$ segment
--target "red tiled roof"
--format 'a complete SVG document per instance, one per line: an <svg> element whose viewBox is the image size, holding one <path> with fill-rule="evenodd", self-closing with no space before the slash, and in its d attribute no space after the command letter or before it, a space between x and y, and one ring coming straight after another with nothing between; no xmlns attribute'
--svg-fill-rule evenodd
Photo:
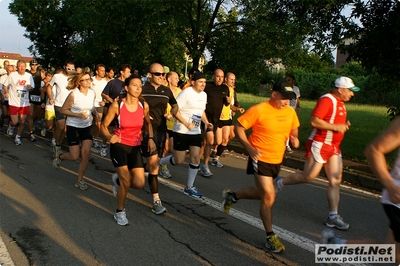
<svg viewBox="0 0 400 266"><path fill-rule="evenodd" d="M4 59L17 60L24 60L28 62L33 59L33 57L27 56L21 56L20 54L16 53L14 53L0 52L0 59Z"/></svg>

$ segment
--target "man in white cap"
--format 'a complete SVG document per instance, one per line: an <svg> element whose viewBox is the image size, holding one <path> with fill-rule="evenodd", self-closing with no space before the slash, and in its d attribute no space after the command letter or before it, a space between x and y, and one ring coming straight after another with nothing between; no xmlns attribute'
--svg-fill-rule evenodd
<svg viewBox="0 0 400 266"><path fill-rule="evenodd" d="M284 185L290 185L309 182L315 179L323 167L329 182L327 194L329 209L329 215L326 221L326 226L331 227L335 227L341 230L348 230L349 224L344 222L342 218L338 213L338 209L340 194L340 184L342 180L342 168L343 168L340 145L346 131L349 130L351 124L346 119L347 112L344 103L350 100L356 91L361 89L355 86L352 80L347 77L341 77L335 80L334 89L320 98L311 115L310 123L313 128L312 132L307 141L306 146L306 156L307 160L304 166L304 171L291 174L284 178L280 177L275 180L275 185L276 191L281 190Z"/></svg>

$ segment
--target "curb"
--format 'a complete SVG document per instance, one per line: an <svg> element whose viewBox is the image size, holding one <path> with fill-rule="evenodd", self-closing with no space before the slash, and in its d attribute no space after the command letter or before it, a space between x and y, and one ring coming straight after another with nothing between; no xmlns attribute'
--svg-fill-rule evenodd
<svg viewBox="0 0 400 266"><path fill-rule="evenodd" d="M376 191L380 193L383 187L379 180L370 173L361 172L359 171L349 170L343 169L342 178L342 183L348 183L354 186ZM291 155L286 155L282 164L285 166L296 169L303 170L304 168L305 160ZM238 153L247 154L247 152L243 146L228 144L227 149L232 150ZM324 169L322 169L319 175L325 177L326 175ZM344 161L344 169L346 166L345 159ZM303 155L304 157L304 152L301 152Z"/></svg>

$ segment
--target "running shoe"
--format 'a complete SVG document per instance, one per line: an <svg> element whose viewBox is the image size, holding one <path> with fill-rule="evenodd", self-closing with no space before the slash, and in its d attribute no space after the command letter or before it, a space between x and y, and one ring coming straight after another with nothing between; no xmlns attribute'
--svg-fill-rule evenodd
<svg viewBox="0 0 400 266"><path fill-rule="evenodd" d="M54 147L56 146L56 139L54 138L52 138L51 142L51 146Z"/></svg>
<svg viewBox="0 0 400 266"><path fill-rule="evenodd" d="M160 168L161 169L159 175L164 178L168 179L172 177L168 168L162 169L161 165Z"/></svg>
<svg viewBox="0 0 400 266"><path fill-rule="evenodd" d="M324 229L322 233L321 243L324 244L343 244L345 243L345 239L342 238L337 235L330 229Z"/></svg>
<svg viewBox="0 0 400 266"><path fill-rule="evenodd" d="M187 195L192 196L198 198L202 197L202 194L201 193L197 191L196 187L193 186L190 188L185 187L184 190L184 194Z"/></svg>
<svg viewBox="0 0 400 266"><path fill-rule="evenodd" d="M114 219L117 223L118 225L125 226L129 224L129 222L127 218L126 219L126 214L125 209L120 212L116 212L113 217L114 217Z"/></svg>
<svg viewBox="0 0 400 266"><path fill-rule="evenodd" d="M10 125L9 125L7 129L7 133L9 136L13 136L15 127Z"/></svg>
<svg viewBox="0 0 400 266"><path fill-rule="evenodd" d="M53 167L56 169L58 169L61 162L60 156L62 153L61 149L58 149L56 152L55 157L53 161Z"/></svg>
<svg viewBox="0 0 400 266"><path fill-rule="evenodd" d="M222 168L224 165L221 163L220 163L219 159L215 158L213 158L211 162L211 165L215 166L219 168Z"/></svg>
<svg viewBox="0 0 400 266"><path fill-rule="evenodd" d="M119 188L119 186L117 182L118 178L119 178L117 173L114 173L112 176L112 181L114 185L113 188L113 193L116 198L117 196L117 192Z"/></svg>
<svg viewBox="0 0 400 266"><path fill-rule="evenodd" d="M208 165L202 165L200 169L200 173L205 177L209 177L213 175L210 170Z"/></svg>
<svg viewBox="0 0 400 266"><path fill-rule="evenodd" d="M286 153L288 154L293 153L293 151L288 145L286 148Z"/></svg>
<svg viewBox="0 0 400 266"><path fill-rule="evenodd" d="M212 149L211 150L210 157L213 158L215 158L216 154L216 150Z"/></svg>
<svg viewBox="0 0 400 266"><path fill-rule="evenodd" d="M166 212L166 208L163 206L162 205L161 200L158 199L157 201L153 203L152 212L158 215L163 213Z"/></svg>
<svg viewBox="0 0 400 266"><path fill-rule="evenodd" d="M285 248L283 244L280 241L278 237L274 232L273 234L268 237L267 238L265 246L269 249L269 251L273 252L274 253L279 253L285 250Z"/></svg>
<svg viewBox="0 0 400 266"><path fill-rule="evenodd" d="M47 133L46 128L43 127L40 132L41 136L44 137L46 136L46 131Z"/></svg>
<svg viewBox="0 0 400 266"><path fill-rule="evenodd" d="M30 140L31 142L35 142L36 140L36 138L33 133L28 134L30 135Z"/></svg>
<svg viewBox="0 0 400 266"><path fill-rule="evenodd" d="M94 139L93 142L92 146L96 149L100 149L102 147L101 143L98 143L100 142L96 139Z"/></svg>
<svg viewBox="0 0 400 266"><path fill-rule="evenodd" d="M21 137L17 135L15 138L15 143L18 147L18 145L22 145L21 138Z"/></svg>
<svg viewBox="0 0 400 266"><path fill-rule="evenodd" d="M236 203L236 201L233 197L233 193L230 189L226 189L223 191L222 198L223 196L222 209L226 214L228 214L231 206Z"/></svg>
<svg viewBox="0 0 400 266"><path fill-rule="evenodd" d="M55 145L54 147L53 145L53 151L54 155L53 153L53 158L56 158L56 155L59 150L61 150L61 145L59 146Z"/></svg>
<svg viewBox="0 0 400 266"><path fill-rule="evenodd" d="M76 187L82 190L87 190L88 188L87 184L85 183L83 179L82 179L78 181L76 181L75 186Z"/></svg>
<svg viewBox="0 0 400 266"><path fill-rule="evenodd" d="M102 157L106 157L107 155L107 148L106 147L102 147L100 153L100 154Z"/></svg>
<svg viewBox="0 0 400 266"><path fill-rule="evenodd" d="M344 222L342 217L339 215L335 215L337 216L333 219L332 220L329 216L326 221L326 226L333 228L335 227L340 230L346 230L348 229L350 225L349 224Z"/></svg>
<svg viewBox="0 0 400 266"><path fill-rule="evenodd" d="M274 183L275 193L277 193L283 189L283 186L280 186L278 183L278 181L284 179L280 176L278 176L274 179Z"/></svg>

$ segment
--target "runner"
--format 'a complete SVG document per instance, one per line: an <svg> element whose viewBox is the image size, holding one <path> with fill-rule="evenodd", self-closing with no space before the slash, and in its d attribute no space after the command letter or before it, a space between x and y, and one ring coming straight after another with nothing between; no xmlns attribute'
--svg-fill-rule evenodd
<svg viewBox="0 0 400 266"><path fill-rule="evenodd" d="M351 79L347 77L341 77L335 80L333 91L322 96L318 101L311 115L311 123L313 130L306 144L306 156L307 160L304 167L304 171L293 173L284 178L278 177L275 181L276 191L280 190L286 185L290 185L310 182L315 179L323 167L329 182L327 193L329 212L325 225L329 227L335 227L341 230L347 230L350 225L342 220L344 219L338 214L338 210L340 195L340 186L342 179L343 164L340 146L341 142L344 137L344 133L350 129L350 122L346 120L347 113L345 106L345 102L349 101L360 88L356 87Z"/></svg>
<svg viewBox="0 0 400 266"><path fill-rule="evenodd" d="M295 94L291 86L285 79L281 79L273 85L273 90L269 101L258 104L248 109L243 115L238 118L238 122L235 126L236 136L249 153L249 157L247 169L247 174L254 174L255 180L255 186L245 188L235 193L228 189L223 191L223 201L222 205L225 213L229 212L230 207L240 199L256 199L261 201L260 206L260 214L267 237L265 246L272 252L279 253L285 250L284 246L280 241L277 235L273 232L272 223L272 208L275 200L274 181L278 174L284 157L286 145L286 139L290 138L292 145L297 148L299 146L298 133L299 121L295 112L289 105L289 99L295 98ZM253 130L248 139L245 132L251 128Z"/></svg>
<svg viewBox="0 0 400 266"><path fill-rule="evenodd" d="M73 62L69 61L65 64L63 72L53 75L52 79L47 86L46 90L47 96L51 105L54 105L56 120L56 126L54 132L54 136L56 140L56 144L53 148L54 156L56 155L57 151L61 149L61 145L64 139L65 135L65 116L61 112L61 108L70 92L67 88L68 86L68 77L71 76L75 73L75 66ZM55 86L55 93L54 98L52 91L54 84Z"/></svg>
<svg viewBox="0 0 400 266"><path fill-rule="evenodd" d="M202 195L194 186L195 179L200 166L200 149L202 145L201 129L200 129L202 121L208 128L212 129L212 124L208 122L207 118L204 112L207 100L207 96L204 91L206 82L206 78L204 74L200 72L195 72L192 77L192 86L187 88L178 95L177 101L181 115L184 119L184 124L176 120L174 127L174 136L175 140L174 151L175 149L174 155L170 155L160 160L160 165L167 164L176 165L181 164L184 162L186 155L186 150L189 150L190 164L189 162L187 183L184 189L184 194L196 197L201 197Z"/></svg>
<svg viewBox="0 0 400 266"><path fill-rule="evenodd" d="M171 107L169 103L167 106L166 115L167 135L166 142L163 155L166 156L174 151L173 146L174 148L174 142L173 136L174 138L173 128L175 123L175 119L173 115L171 113ZM178 87L179 77L178 73L174 72L175 71L171 71L166 74L166 79L168 83L168 86L171 90L175 98L179 95L182 90ZM161 167L159 175L164 178L170 178L172 177L169 170L167 166L167 164L162 164Z"/></svg>
<svg viewBox="0 0 400 266"><path fill-rule="evenodd" d="M26 72L26 62L20 59L17 63L17 72L11 72L6 80L3 85L3 89L5 93L5 98L9 98L9 112L11 121L7 130L7 134L11 136L14 134L14 129L18 124L17 132L15 138L15 145L22 145L21 139L21 135L25 126L25 121L30 112L29 105L29 92L33 90L35 85L33 78L31 74Z"/></svg>
<svg viewBox="0 0 400 266"><path fill-rule="evenodd" d="M150 121L148 104L144 102L141 96L142 89L140 76L131 76L125 80L125 89L127 93L126 97L111 104L102 124L101 128L103 136L110 142L110 156L117 173L111 176L114 184L113 192L117 199L117 209L114 215L114 219L118 225L126 226L129 222L126 216L124 205L129 188L142 189L145 184L144 171L144 166L140 152L141 138L141 130L145 120L146 129L149 135L148 145L151 152L156 149L152 133L153 131ZM116 117L118 122L112 135L108 129L110 124Z"/></svg>
<svg viewBox="0 0 400 266"><path fill-rule="evenodd" d="M215 140L215 133L219 119L220 119L221 113L223 106L230 106L230 100L229 89L227 85L223 84L224 78L224 72L220 69L216 69L213 74L213 82L207 82L205 90L207 94L207 104L205 112L207 116L208 121L213 124L213 129L206 129L205 136L205 141L203 141L202 151L201 153L204 157L204 162L200 169L200 173L205 177L209 177L213 175L209 168L208 164L211 152L211 150L214 146ZM219 165L220 168L224 165Z"/></svg>
<svg viewBox="0 0 400 266"><path fill-rule="evenodd" d="M92 112L98 120L99 119L94 105L95 95L94 91L90 89L90 84L92 80L88 73L74 74L69 80L69 83L67 88L70 92L61 108L61 114L66 116L67 133L66 133L69 146L69 153L64 153L59 149L56 153L55 159L53 161L53 167L58 169L61 161L66 160L75 161L80 158L80 161L77 180L74 186L82 190L87 190L88 188L83 179L84 174L87 168L93 136L92 131L92 123L93 119Z"/></svg>
<svg viewBox="0 0 400 266"><path fill-rule="evenodd" d="M164 86L164 80L163 76L165 76L164 67L158 63L153 63L149 69L147 82L143 87L143 96L148 104L150 109L149 114L150 114L153 131L153 137L156 143L157 149L151 152L148 146L149 140L148 134L144 134L141 148L143 156L147 158L148 182L153 200L153 206L152 210L156 215L165 213L166 209L163 205L159 196L158 185L159 161L164 150L167 130L165 113L168 102L171 106L171 114L173 114L177 120L185 122L180 113L176 100L171 91L168 87Z"/></svg>

